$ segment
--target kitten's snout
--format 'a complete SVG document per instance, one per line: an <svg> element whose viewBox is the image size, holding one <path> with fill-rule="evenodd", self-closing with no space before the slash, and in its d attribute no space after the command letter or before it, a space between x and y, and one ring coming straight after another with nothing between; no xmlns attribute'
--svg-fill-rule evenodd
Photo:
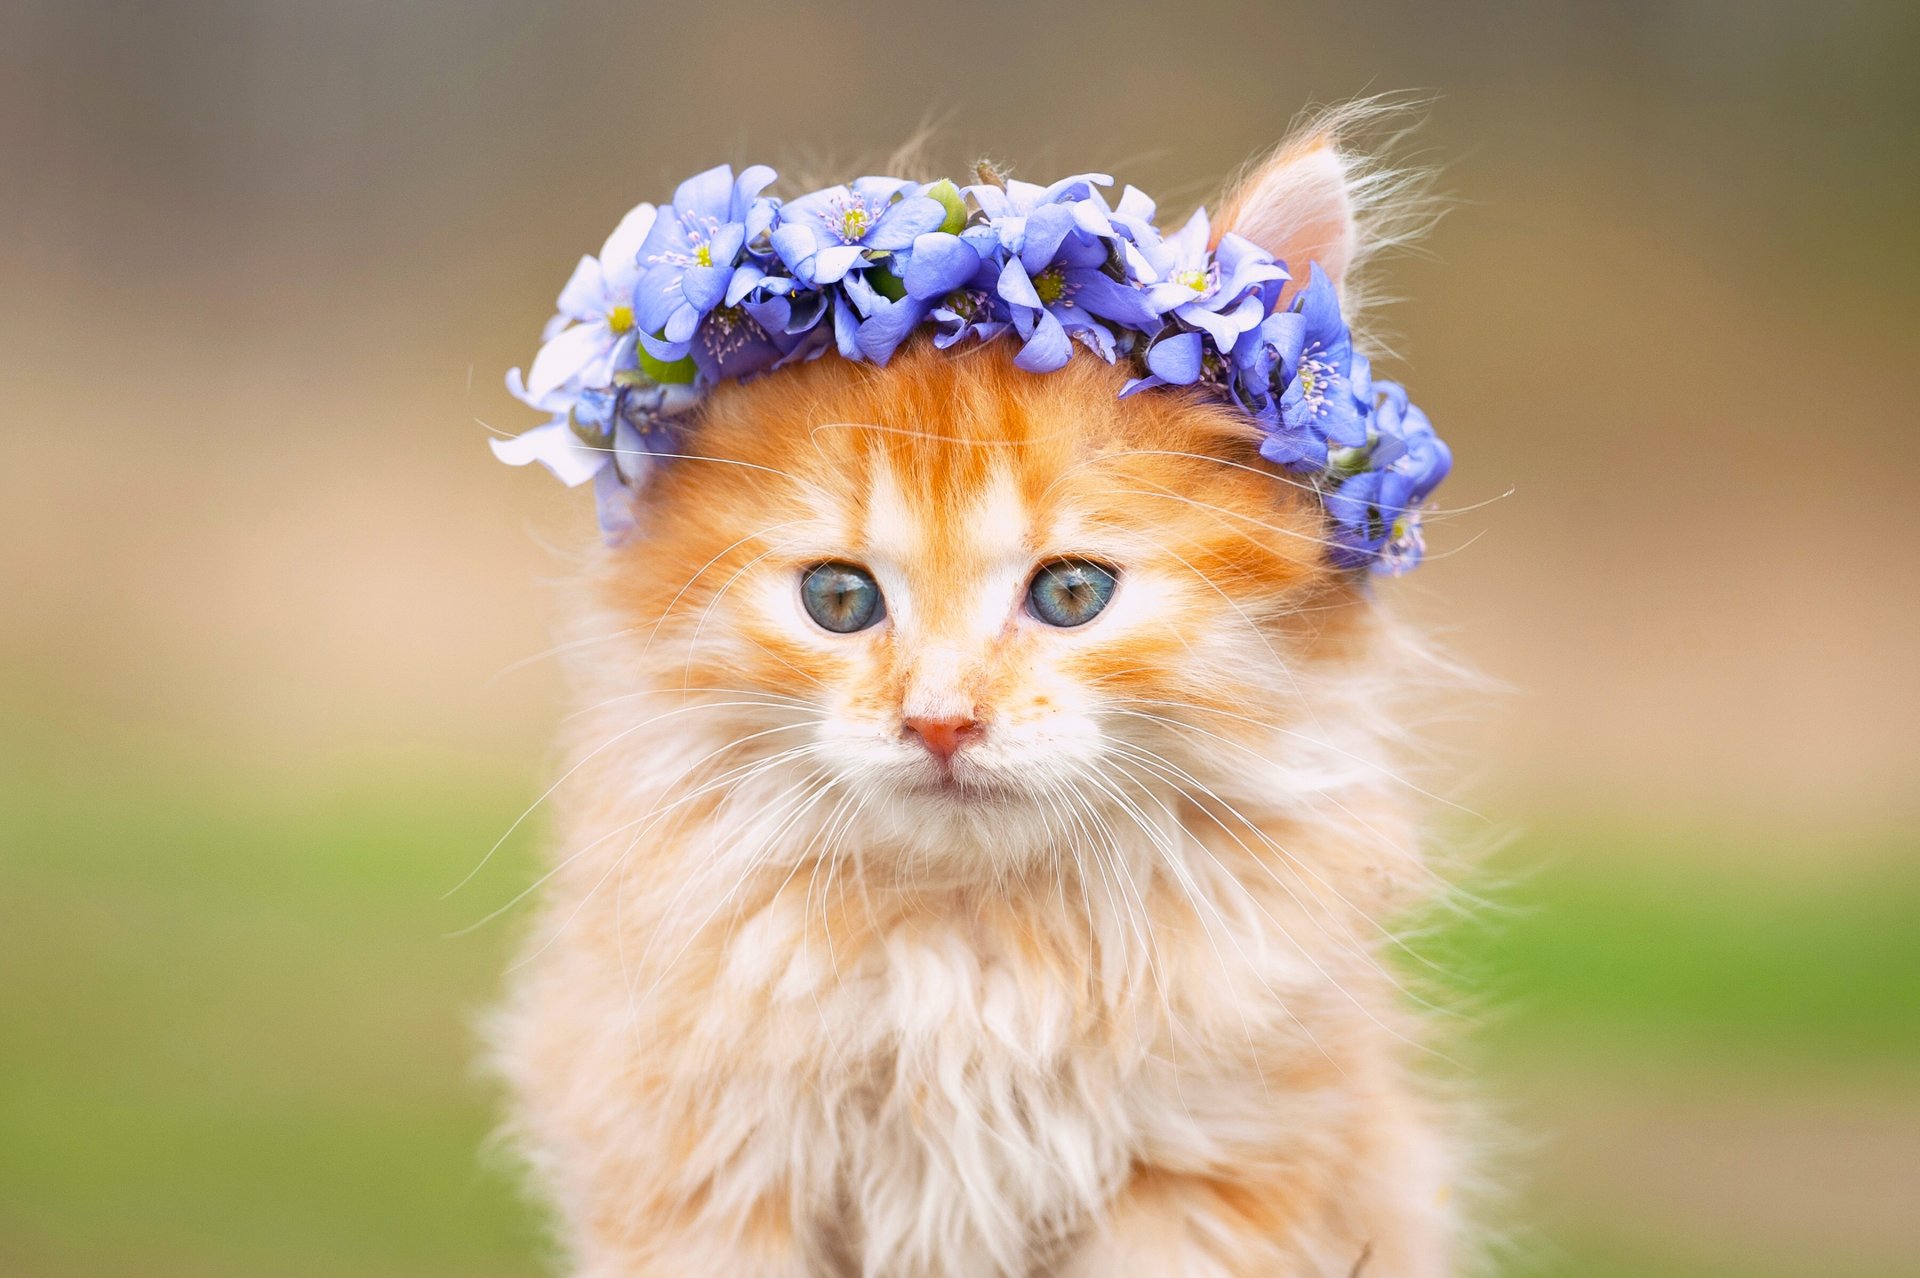
<svg viewBox="0 0 1920 1278"><path fill-rule="evenodd" d="M963 744L979 736L983 730L982 726L970 716L934 717L919 717L909 716L903 720L903 735L911 740L918 740L941 764L948 764Z"/></svg>

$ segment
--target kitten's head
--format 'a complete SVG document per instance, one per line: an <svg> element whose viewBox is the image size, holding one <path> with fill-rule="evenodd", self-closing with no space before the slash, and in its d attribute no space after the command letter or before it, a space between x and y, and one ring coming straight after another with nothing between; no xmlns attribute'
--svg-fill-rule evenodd
<svg viewBox="0 0 1920 1278"><path fill-rule="evenodd" d="M615 677L706 702L732 768L786 782L765 800L829 786L859 808L862 831L917 855L948 851L999 865L1163 795L1238 801L1272 782L1271 741L1310 710L1305 699L1325 666L1348 659L1366 609L1355 576L1330 565L1320 499L1307 483L1262 461L1253 424L1207 396L1166 389L1119 398L1127 372L1084 352L1058 373L1034 376L1013 366L1011 341L941 352L921 340L881 367L828 357L712 393L677 460L659 466L641 501L639 534L613 554L605 580L609 604L643 659L609 664ZM1231 197L1223 224L1293 262L1316 260L1339 275L1357 248L1344 163L1325 142L1282 153Z"/></svg>

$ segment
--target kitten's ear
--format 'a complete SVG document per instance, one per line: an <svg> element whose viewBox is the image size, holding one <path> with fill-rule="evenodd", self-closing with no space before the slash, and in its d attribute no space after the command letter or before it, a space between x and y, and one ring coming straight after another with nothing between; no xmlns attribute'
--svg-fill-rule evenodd
<svg viewBox="0 0 1920 1278"><path fill-rule="evenodd" d="M1309 262L1318 262L1337 288L1342 288L1359 249L1351 158L1340 151L1330 130L1320 129L1287 142L1249 172L1228 194L1214 228L1216 236L1229 232L1242 236L1286 263L1298 282L1305 282Z"/></svg>

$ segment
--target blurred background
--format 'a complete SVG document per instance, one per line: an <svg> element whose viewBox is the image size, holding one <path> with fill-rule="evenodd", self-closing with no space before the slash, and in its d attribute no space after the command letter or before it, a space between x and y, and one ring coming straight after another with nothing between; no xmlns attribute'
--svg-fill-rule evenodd
<svg viewBox="0 0 1920 1278"><path fill-rule="evenodd" d="M1469 841L1507 840L1488 876L1499 907L1433 940L1472 1005L1494 1009L1471 1061L1515 1135L1496 1167L1517 1198L1504 1274L1849 1278L1920 1271L1920 681L1914 670L1920 482L1920 5L1839 0L1088 4L129 2L18 0L0 7L0 1128L0 1274L466 1278L538 1274L548 1248L489 1137L492 1097L472 1069L472 1024L495 990L517 914L457 937L533 879L536 819L461 892L444 897L542 787L559 690L546 648L560 548L589 533L590 501L490 460L484 428L532 425L499 378L531 355L559 284L629 206L720 160L853 172L930 120L938 159L998 158L1034 179L1102 167L1180 207L1281 135L1301 107L1402 88L1435 95L1411 157L1440 165L1452 208L1416 254L1386 264L1399 364L1461 458L1438 524L1432 566L1387 592L1510 691L1473 696L1445 732Z"/></svg>

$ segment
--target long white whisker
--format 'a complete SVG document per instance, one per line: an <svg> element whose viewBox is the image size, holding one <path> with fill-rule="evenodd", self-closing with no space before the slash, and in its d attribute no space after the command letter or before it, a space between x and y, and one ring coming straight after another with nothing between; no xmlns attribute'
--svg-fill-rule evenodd
<svg viewBox="0 0 1920 1278"><path fill-rule="evenodd" d="M1231 978L1232 972L1207 916L1209 910L1240 956L1246 970L1258 980L1276 1004L1319 1047L1317 1040L1276 991L1267 982L1264 974L1242 948L1215 904L1206 899L1193 881L1180 853L1162 834L1154 829L1146 814L1124 794L1104 767L1096 766L1088 771L1089 779L1104 789L1135 822L1138 827L1160 851L1160 865L1170 873L1194 909L1223 977ZM1236 1012L1240 1020L1251 1060L1266 1092L1268 1084L1245 1008L1236 1004ZM1175 830L1182 828L1176 816L1144 785L1140 789L1160 807ZM1328 1060L1338 1069L1338 1062L1328 1055Z"/></svg>
<svg viewBox="0 0 1920 1278"><path fill-rule="evenodd" d="M761 689L709 685L705 686L678 686L663 688L649 688L614 694L569 713L561 722L572 721L623 701L652 696L683 696L694 693L731 695L751 699L729 704L748 705L763 705L767 708L790 710L806 710L824 719L825 713L817 705L804 699Z"/></svg>
<svg viewBox="0 0 1920 1278"><path fill-rule="evenodd" d="M1327 983L1379 1028L1412 1048L1438 1056L1442 1055L1430 1047L1407 1037L1377 1017L1370 1008L1331 973L1324 966L1308 947L1304 945L1296 938L1245 888L1205 845L1204 841L1196 839L1192 843L1231 881L1236 883L1252 905L1260 911ZM1295 1016L1295 1021L1305 1032L1306 1026ZM1274 993L1269 986L1269 994ZM1246 958L1243 950L1242 957Z"/></svg>
<svg viewBox="0 0 1920 1278"><path fill-rule="evenodd" d="M1377 761L1338 747L1329 742L1288 727L1218 708L1171 700L1131 697L1116 699L1132 704L1154 705L1203 713L1231 719L1303 741L1317 748L1325 750L1403 786L1421 796L1479 820L1487 820L1482 814L1439 796L1396 774ZM1243 750L1257 758L1265 758L1248 747L1229 738L1215 736L1224 744ZM1179 724L1204 732L1195 725Z"/></svg>
<svg viewBox="0 0 1920 1278"><path fill-rule="evenodd" d="M1159 724L1169 728L1202 736L1245 754L1252 759L1268 763L1268 757L1242 743L1179 719L1147 712L1122 710L1118 712ZM1401 851L1399 843L1361 817L1329 791L1323 791L1317 796L1338 809L1360 829L1370 835L1383 850L1396 853ZM1436 885L1453 890L1445 881L1417 858L1409 858L1407 863ZM1136 698L1121 698L1122 701L1139 701L1146 704L1187 705L1179 702L1154 702ZM1386 776L1397 783L1410 785L1391 772L1373 765ZM1332 750L1329 744L1302 736L1305 740ZM1229 713L1208 708L1188 706L1209 713ZM1358 756L1350 756L1355 762L1366 763L1370 762Z"/></svg>
<svg viewBox="0 0 1920 1278"><path fill-rule="evenodd" d="M1431 1010L1442 1011L1410 990L1355 937L1334 931L1320 916L1331 911L1303 878L1300 885L1312 899L1312 906L1212 811L1211 807L1185 788L1181 778L1199 788L1203 795L1218 805L1281 857L1297 874L1308 874L1327 888L1352 915L1367 920L1389 941L1423 963L1428 961L1350 900L1302 859L1295 856L1221 796L1174 763L1140 746L1116 742L1117 749L1168 783L1240 848L1254 864L1300 908L1319 933L1377 971L1396 991ZM1278 929L1286 930L1230 871L1228 876Z"/></svg>
<svg viewBox="0 0 1920 1278"><path fill-rule="evenodd" d="M657 821L665 819L671 812L661 812L646 827L635 832L622 852L588 890L554 932L541 946L512 965L509 970L516 971L539 957L566 932L605 882L624 865L640 840ZM768 760L761 761L761 770L768 770L790 759L782 756L775 756ZM796 748L791 757L797 757L817 751L817 746L809 745Z"/></svg>
<svg viewBox="0 0 1920 1278"><path fill-rule="evenodd" d="M503 905L474 922L448 934L449 939L468 935L510 911L580 857L608 840L636 826L662 819L671 812L737 780L745 780L761 771L818 749L816 745L805 745L741 765L706 782L691 792L650 808L639 816L613 827L564 857ZM679 773L670 784L677 784L708 761L750 740L782 731L813 726L809 724L789 724L732 740L704 755ZM649 823L643 835L653 827Z"/></svg>
<svg viewBox="0 0 1920 1278"><path fill-rule="evenodd" d="M609 748L642 729L670 718L696 710L724 708L733 703L721 702L701 702L667 711L619 731L572 764L552 783L516 818L468 873L442 896L443 900L455 894L476 876L512 834L569 779L588 763Z"/></svg>
<svg viewBox="0 0 1920 1278"><path fill-rule="evenodd" d="M792 810L785 815L756 852L736 883L695 926L681 946L660 970L642 1000L648 1001L671 974L673 969L710 922L731 899L752 872L770 856L772 847L779 836L796 820L833 789L834 782L830 777L828 783L818 787Z"/></svg>

